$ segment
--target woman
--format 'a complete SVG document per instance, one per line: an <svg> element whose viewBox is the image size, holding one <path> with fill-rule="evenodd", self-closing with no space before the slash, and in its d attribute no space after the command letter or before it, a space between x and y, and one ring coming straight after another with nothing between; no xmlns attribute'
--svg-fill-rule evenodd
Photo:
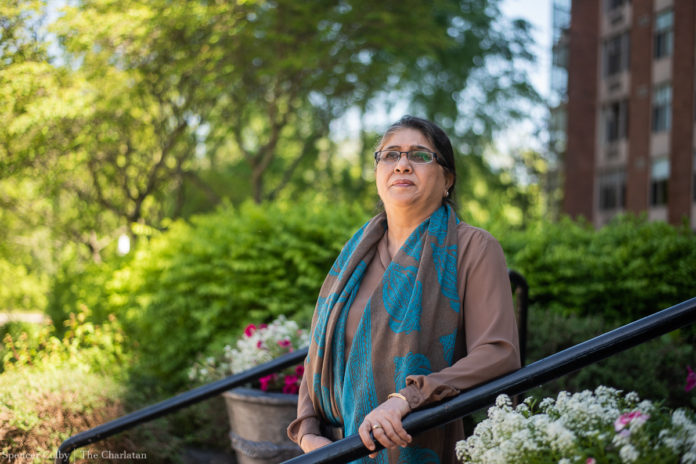
<svg viewBox="0 0 696 464"><path fill-rule="evenodd" d="M387 449L370 455L379 462L422 463L455 462L454 446L463 436L461 420L413 437L403 429L401 419L413 410L454 395L477 384L519 368L519 348L507 269L500 244L488 233L458 221L451 205L456 179L453 150L448 137L438 126L424 119L406 116L389 128L380 141L375 157L377 190L385 210L362 227L345 246L323 284L312 321L312 335L301 388L297 418L288 428L288 435L307 453L336 439L358 433L368 450L376 449L369 432Z"/></svg>

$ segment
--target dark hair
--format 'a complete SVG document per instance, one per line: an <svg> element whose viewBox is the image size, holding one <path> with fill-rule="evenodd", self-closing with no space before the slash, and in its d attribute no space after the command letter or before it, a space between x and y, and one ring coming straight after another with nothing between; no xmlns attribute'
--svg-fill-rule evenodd
<svg viewBox="0 0 696 464"><path fill-rule="evenodd" d="M445 131L431 121L422 118L406 115L399 120L391 125L382 136L378 144L378 150L382 146L386 139L394 133L402 129L407 128L418 130L434 147L437 153L437 162L448 172L452 174L452 184L448 190L448 195L443 199L443 203L455 207L455 198L456 172L453 148L450 140Z"/></svg>

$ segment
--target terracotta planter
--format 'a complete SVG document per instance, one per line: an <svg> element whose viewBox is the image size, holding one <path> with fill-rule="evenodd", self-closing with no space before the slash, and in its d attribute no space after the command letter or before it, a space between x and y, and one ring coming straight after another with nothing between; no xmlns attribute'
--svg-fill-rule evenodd
<svg viewBox="0 0 696 464"><path fill-rule="evenodd" d="M226 403L231 428L230 435L232 447L236 453L238 464L247 464L278 463L302 454L301 449L287 438L286 431L287 426L296 418L298 395L278 393L267 393L260 390L244 388L238 388L223 393Z"/></svg>

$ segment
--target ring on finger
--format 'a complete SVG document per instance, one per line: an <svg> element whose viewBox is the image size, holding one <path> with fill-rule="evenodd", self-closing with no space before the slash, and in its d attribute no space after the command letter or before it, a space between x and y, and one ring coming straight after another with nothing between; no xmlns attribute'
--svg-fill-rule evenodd
<svg viewBox="0 0 696 464"><path fill-rule="evenodd" d="M372 430L374 430L378 429L383 428L381 424L376 424L371 426Z"/></svg>

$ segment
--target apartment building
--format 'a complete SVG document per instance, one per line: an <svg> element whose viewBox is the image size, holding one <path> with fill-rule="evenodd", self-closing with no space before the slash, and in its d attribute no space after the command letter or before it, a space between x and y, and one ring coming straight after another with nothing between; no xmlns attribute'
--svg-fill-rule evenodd
<svg viewBox="0 0 696 464"><path fill-rule="evenodd" d="M553 0L571 8L569 25L554 43L554 60L558 50L567 54L567 96L562 105L566 126L563 211L572 216L584 216L600 227L621 211L647 212L649 218L677 224L687 221L696 229L696 109L694 92L696 44L696 0L573 0Z"/></svg>

